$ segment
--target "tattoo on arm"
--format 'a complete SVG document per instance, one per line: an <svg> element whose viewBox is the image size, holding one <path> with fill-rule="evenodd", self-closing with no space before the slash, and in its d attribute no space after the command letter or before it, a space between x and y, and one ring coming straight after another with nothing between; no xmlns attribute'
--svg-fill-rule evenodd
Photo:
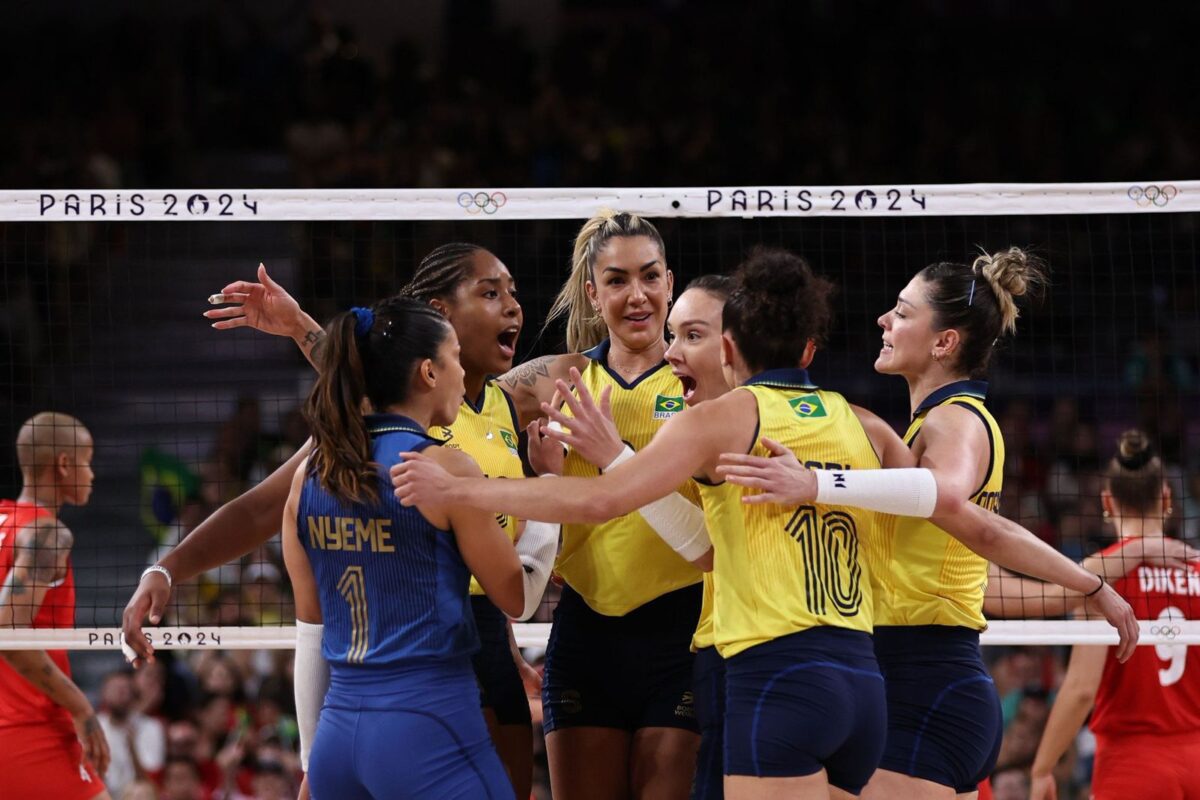
<svg viewBox="0 0 1200 800"><path fill-rule="evenodd" d="M510 390L522 386L528 387L533 385L543 378L550 378L549 365L559 357L552 355L537 358L520 365L502 376L501 380Z"/></svg>
<svg viewBox="0 0 1200 800"><path fill-rule="evenodd" d="M311 330L306 332L303 338L304 344L310 347L314 346L324 339L325 335L325 330Z"/></svg>

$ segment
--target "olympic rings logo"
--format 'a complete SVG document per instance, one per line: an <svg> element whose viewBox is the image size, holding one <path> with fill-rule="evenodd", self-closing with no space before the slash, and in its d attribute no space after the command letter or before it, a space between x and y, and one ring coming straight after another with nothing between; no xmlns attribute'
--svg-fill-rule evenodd
<svg viewBox="0 0 1200 800"><path fill-rule="evenodd" d="M1151 625L1148 630L1152 636L1161 636L1167 639L1172 640L1181 635L1183 631L1179 625Z"/></svg>
<svg viewBox="0 0 1200 800"><path fill-rule="evenodd" d="M459 205L469 214L493 214L507 203L507 198L505 194L499 191L491 193L480 191L475 193L463 192L459 194L457 200Z"/></svg>
<svg viewBox="0 0 1200 800"><path fill-rule="evenodd" d="M1133 185L1127 190L1127 196L1139 206L1146 207L1152 205L1162 207L1177 196L1178 190L1174 185L1167 185L1160 187L1156 185L1141 186Z"/></svg>

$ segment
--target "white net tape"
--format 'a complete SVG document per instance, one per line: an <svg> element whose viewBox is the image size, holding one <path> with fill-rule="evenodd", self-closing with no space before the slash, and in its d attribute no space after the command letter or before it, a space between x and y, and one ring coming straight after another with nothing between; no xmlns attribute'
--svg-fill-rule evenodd
<svg viewBox="0 0 1200 800"><path fill-rule="evenodd" d="M295 643L295 627L231 627L210 626L148 628L145 632L156 649L291 649ZM1109 645L1118 643L1116 630L1103 621L1023 621L993 621L981 637L982 645ZM119 650L120 628L78 628L74 629L29 629L0 631L0 650L55 649L80 650ZM1141 622L1140 645L1185 645L1200 644L1200 621L1153 620ZM545 648L550 630L550 623L514 624L517 643L522 648Z"/></svg>
<svg viewBox="0 0 1200 800"><path fill-rule="evenodd" d="M1147 181L1134 183L1008 184L693 187L665 188L485 189L349 190L211 189L93 191L79 190L33 190L0 192L0 221L296 221L585 219L604 206L652 217L917 217L1200 212L1200 181Z"/></svg>

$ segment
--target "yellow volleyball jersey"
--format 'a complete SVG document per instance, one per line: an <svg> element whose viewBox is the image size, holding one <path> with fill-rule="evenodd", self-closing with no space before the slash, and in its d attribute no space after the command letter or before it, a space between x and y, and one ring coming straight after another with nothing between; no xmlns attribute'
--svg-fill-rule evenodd
<svg viewBox="0 0 1200 800"><path fill-rule="evenodd" d="M961 626L977 630L987 628L982 608L987 581L988 562L928 520L901 516L896 522L896 531L882 557L888 567L874 571L876 586L876 625L934 625ZM942 405L956 405L967 409L978 417L987 431L991 448L989 467L981 484L971 498L972 502L990 511L997 511L1002 487L1005 452L1003 439L998 425L984 405L988 383L981 381L958 381L938 389L919 405L904 438L911 449L930 410Z"/></svg>
<svg viewBox="0 0 1200 800"><path fill-rule="evenodd" d="M745 505L741 496L760 491L724 483L700 487L708 530L714 544L714 641L721 655L728 658L752 646L816 626L832 626L867 632L872 631L873 609L867 550L875 540L890 535L892 517L863 509L812 504L797 507L772 504ZM831 469L875 469L881 465L866 433L847 401L841 395L812 386L804 369L778 369L761 373L735 391L750 391L758 402L759 427L751 454L769 456L759 439L766 435L791 449L807 466Z"/></svg>
<svg viewBox="0 0 1200 800"><path fill-rule="evenodd" d="M486 476L494 478L522 478L524 473L518 451L518 431L517 414L510 398L496 383L490 381L485 384L482 395L475 404L465 398L453 423L449 426L433 426L427 433L447 447L462 450L474 459ZM516 539L517 520L509 515L497 514L496 520L511 539ZM474 595L485 594L473 576L470 583L470 593Z"/></svg>
<svg viewBox="0 0 1200 800"><path fill-rule="evenodd" d="M595 611L608 616L621 616L662 595L701 581L701 571L673 552L636 511L597 525L563 524L563 540L556 571ZM684 408L681 385L665 361L628 383L608 367L608 340L586 353L591 360L582 372L582 382L597 400L605 387L612 386L611 409L620 437L637 451L647 446L655 433L672 416ZM566 456L564 476L597 477L599 470L573 451ZM696 492L690 481L678 490L698 504Z"/></svg>

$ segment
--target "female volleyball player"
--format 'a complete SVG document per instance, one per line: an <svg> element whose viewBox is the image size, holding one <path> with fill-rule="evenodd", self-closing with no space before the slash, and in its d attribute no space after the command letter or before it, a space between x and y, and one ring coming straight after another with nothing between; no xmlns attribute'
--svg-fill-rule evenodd
<svg viewBox="0 0 1200 800"><path fill-rule="evenodd" d="M512 276L497 256L477 245L454 243L437 247L422 260L402 293L435 308L453 325L460 344L466 394L456 419L448 425L431 428L429 434L453 449L466 451L490 476L518 478L523 474L517 447L518 423L510 400L489 377L510 369L523 318ZM472 606L482 646L473 659L489 729L519 797L528 796L532 777L531 716L522 676L537 681L537 675L513 650L509 622L472 580ZM238 557L278 530L270 515L273 509L280 514L295 460L253 490L219 511L161 562L179 579L202 567L188 562L199 546L214 548L208 560ZM314 347L325 334L260 264L257 283L237 280L223 288L219 300L233 305L205 312L217 329L251 327L273 334L290 336L315 365ZM218 526L234 533L238 506L246 506L253 519L267 524L250 527L254 534L220 545ZM497 518L510 537L516 538L517 520L503 515ZM155 579L142 585L157 588L166 597L162 583Z"/></svg>
<svg viewBox="0 0 1200 800"><path fill-rule="evenodd" d="M671 341L665 356L682 387L684 403L689 407L724 394L731 388L726 381L721 361L722 312L733 286L733 279L727 276L707 275L693 280L675 303L668 318ZM696 719L701 735L691 793L692 800L719 800L723 797L725 692L725 664L715 645L713 627L713 580L711 571L704 574L701 616L692 639L692 647L695 652L692 686Z"/></svg>
<svg viewBox="0 0 1200 800"><path fill-rule="evenodd" d="M682 545L682 558L662 541L654 530L672 526L677 513L687 514L688 500L674 495L663 499L669 507L635 513L614 512L589 523L564 525L562 549L556 570L565 583L548 643L543 689L543 711L552 788L555 797L686 797L693 776L698 738L691 691L693 658L690 645L701 607L700 571L688 561L707 552ZM549 315L567 314L567 349L587 351L534 360L511 371L500 383L511 393L524 421L541 417L540 403L552 399L556 379L568 379L573 368L581 373L580 384L598 397L607 391L619 437L637 449L645 448L662 425L683 408L682 387L664 359L666 344L663 333L673 285L661 236L651 224L631 214L603 211L584 224L575 241L571 274ZM566 474L597 475L597 469L574 447L566 458Z"/></svg>
<svg viewBox="0 0 1200 800"><path fill-rule="evenodd" d="M1114 800L1139 797L1178 800L1200 796L1200 774L1195 767L1200 759L1200 662L1193 647L1167 644L1141 648L1125 663L1118 662L1105 647L1075 645L1068 670L1051 712L1032 768L1033 800L1053 800L1057 792L1052 771L1091 712L1089 726L1098 739L1091 792L1095 800ZM1171 492L1164 479L1163 466L1140 431L1128 431L1120 437L1117 453L1110 464L1101 503L1119 538L1106 552L1115 555L1140 542L1162 539L1164 519L1172 513ZM1116 589L1133 604L1140 619L1158 620L1166 625L1185 619L1200 619L1200 565L1193 563L1180 570L1139 565L1135 572L1116 583Z"/></svg>
<svg viewBox="0 0 1200 800"><path fill-rule="evenodd" d="M1020 532L998 539L982 534L980 509L995 510L1000 495L1004 453L1000 430L983 403L988 386L983 380L995 341L1016 329L1016 297L1042 282L1041 268L1017 248L992 256L979 256L971 266L939 262L924 269L902 290L895 308L880 317L884 343L875 366L879 372L902 375L908 380L913 417L905 438L922 469L878 472L832 468L806 471L787 458L766 461L731 453L720 470L731 482L769 489L748 502L824 502L903 514L883 554L884 567L873 572L878 586L875 648L888 686L888 743L883 759L866 793L868 797L948 798L957 794L970 797L995 764L1002 734L999 700L979 653L978 634L986 625L982 609L989 559L1086 595L1121 632L1120 659L1129 658L1138 636L1131 610L1106 583L1014 525L990 514L990 522Z"/></svg>
<svg viewBox="0 0 1200 800"><path fill-rule="evenodd" d="M70 556L75 537L57 517L63 505L86 505L92 490L93 437L79 420L61 413L42 412L25 421L18 433L16 447L23 488L16 500L0 500L0 628L72 628L75 620L75 582ZM91 703L71 679L68 657L62 649L0 652L0 794L7 798L62 798L66 800L109 800L102 778L109 764L109 746Z"/></svg>
<svg viewBox="0 0 1200 800"><path fill-rule="evenodd" d="M464 395L463 371L455 329L431 306L402 296L337 316L330 325L326 344L318 356L319 376L304 409L314 435L311 455L296 471L284 513L283 545L297 603L297 707L304 739L323 703L306 770L313 798L450 797L513 797L511 785L492 747L478 703L470 656L478 647L467 587L473 573L503 612L516 617L542 594L557 544L556 527L529 522L516 550L491 513L431 505L403 509L387 491L386 470L402 451L422 451L438 442L425 431L454 421ZM483 475L469 456L446 447L434 447L428 457L458 475ZM378 413L362 416L364 401ZM322 678L325 664L329 666L327 693Z"/></svg>
<svg viewBox="0 0 1200 800"><path fill-rule="evenodd" d="M552 493L523 491L515 482L460 481L416 454L392 473L402 502L466 502L507 509L537 507L545 517L588 522L630 511L668 493L694 475L703 485L704 511L714 550L714 642L726 660L725 792L728 797L824 797L857 794L871 774L883 745L884 696L869 637L872 612L867 553L886 518L868 511L843 512L817 506L787 511L768 505L742 505L740 487L715 483L717 459L723 451L754 449L760 432L777 437L814 459L859 467L880 466L876 451L909 457L900 440L877 417L849 406L839 395L812 387L803 368L813 356L811 345L799 356L794 343L820 338L830 321L829 283L814 276L801 258L779 251L760 251L739 268L734 292L724 307L723 358L727 382L745 387L696 405L668 421L648 445L631 458L594 480L565 479Z"/></svg>

